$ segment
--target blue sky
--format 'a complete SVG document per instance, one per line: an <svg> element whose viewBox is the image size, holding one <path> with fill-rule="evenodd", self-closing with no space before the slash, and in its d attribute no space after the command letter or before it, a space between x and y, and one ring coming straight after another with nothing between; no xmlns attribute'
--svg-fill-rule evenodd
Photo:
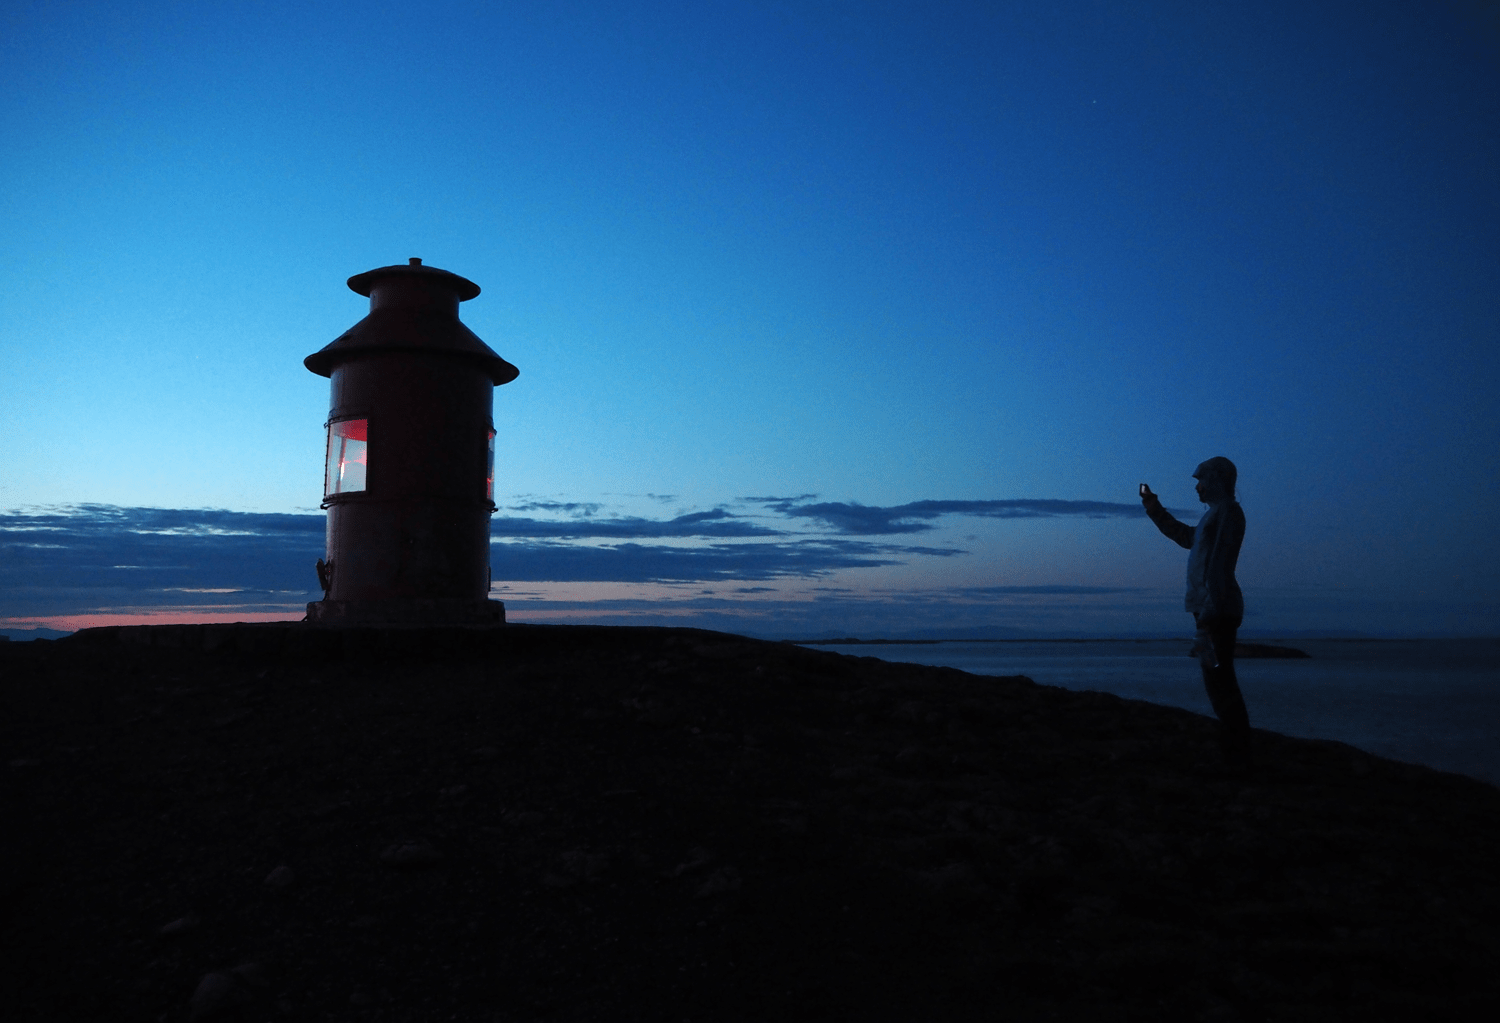
<svg viewBox="0 0 1500 1023"><path fill-rule="evenodd" d="M1222 11L1188 3L17 4L0 13L0 620L17 628L116 617L292 615L313 593L327 383L300 364L366 312L344 278L416 255L482 286L463 319L522 374L499 391L494 578L514 620L679 621L767 634L972 630L1107 634L1180 632L1183 555L1132 509L1142 480L1192 520L1192 466L1217 453L1237 461L1249 530L1240 570L1249 630L1491 635L1500 631L1496 380L1500 380L1500 33L1481 5L1267 3ZM1010 515L990 502L1058 502Z"/></svg>

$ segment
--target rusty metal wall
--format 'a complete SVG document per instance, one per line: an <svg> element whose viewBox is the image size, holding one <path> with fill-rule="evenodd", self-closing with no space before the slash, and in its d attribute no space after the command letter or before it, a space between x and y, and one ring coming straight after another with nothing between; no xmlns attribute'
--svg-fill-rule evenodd
<svg viewBox="0 0 1500 1023"><path fill-rule="evenodd" d="M369 434L366 491L328 496L327 552L335 567L328 599L343 600L432 597L484 599L488 589L490 503L486 494L488 432L491 427L493 384L481 367L469 359L397 351L364 355L333 369L330 419L367 418Z"/></svg>

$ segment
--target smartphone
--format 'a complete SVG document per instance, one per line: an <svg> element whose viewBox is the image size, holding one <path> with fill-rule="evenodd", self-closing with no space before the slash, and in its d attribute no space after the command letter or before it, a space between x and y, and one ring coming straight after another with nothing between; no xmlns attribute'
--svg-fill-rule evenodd
<svg viewBox="0 0 1500 1023"><path fill-rule="evenodd" d="M1139 488L1139 492L1141 497L1145 497L1149 492L1149 488L1147 484L1141 483Z"/></svg>

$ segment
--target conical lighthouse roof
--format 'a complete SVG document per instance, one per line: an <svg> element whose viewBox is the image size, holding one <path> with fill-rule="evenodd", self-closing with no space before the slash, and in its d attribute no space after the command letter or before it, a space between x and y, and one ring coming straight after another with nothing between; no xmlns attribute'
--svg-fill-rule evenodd
<svg viewBox="0 0 1500 1023"><path fill-rule="evenodd" d="M516 379L520 371L497 354L458 319L457 303L477 297L481 288L465 278L442 269L422 265L418 258L406 264L378 268L348 278L350 289L371 299L371 313L329 344L303 361L307 369L327 378L340 363L369 354L390 351L427 352L479 361L496 386Z"/></svg>

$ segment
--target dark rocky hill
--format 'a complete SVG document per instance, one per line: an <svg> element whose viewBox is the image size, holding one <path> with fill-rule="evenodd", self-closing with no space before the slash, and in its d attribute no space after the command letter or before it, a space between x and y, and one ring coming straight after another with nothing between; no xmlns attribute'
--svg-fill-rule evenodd
<svg viewBox="0 0 1500 1023"><path fill-rule="evenodd" d="M692 630L524 627L341 634L246 626L85 632L63 641L0 644L1 999L6 1020L924 1020L1474 1020L1500 1015L1500 791L1477 781L1377 759L1345 746L1257 733L1258 772L1242 783L1219 768L1214 723L1185 710Z"/></svg>

